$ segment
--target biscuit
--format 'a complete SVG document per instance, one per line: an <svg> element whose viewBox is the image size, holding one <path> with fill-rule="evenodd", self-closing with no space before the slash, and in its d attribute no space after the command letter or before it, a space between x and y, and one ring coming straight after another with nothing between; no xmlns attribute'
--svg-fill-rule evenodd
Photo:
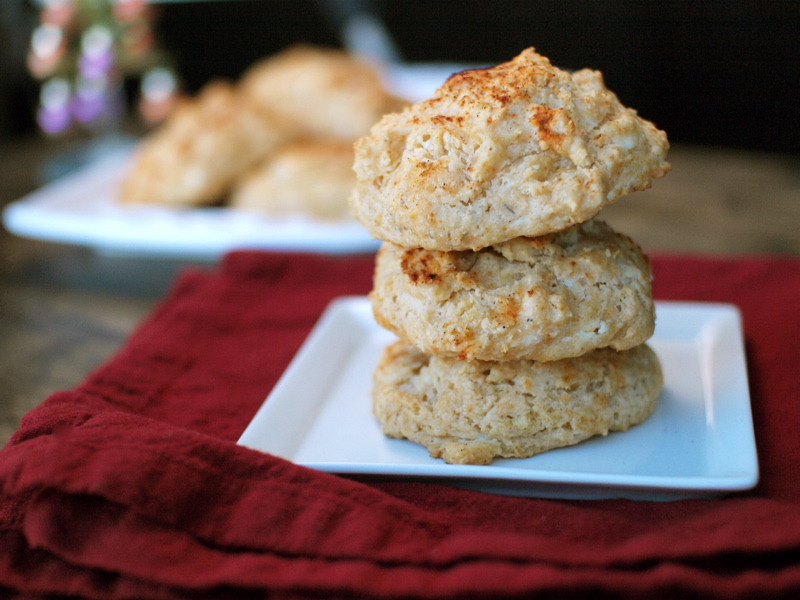
<svg viewBox="0 0 800 600"><path fill-rule="evenodd" d="M123 203L149 203L176 206L200 206L212 204L222 200L237 178L285 142L288 135L278 120L265 113L246 98L239 95L230 83L216 80L207 85L198 96L182 103L164 124L140 145L119 189L119 201Z"/></svg>
<svg viewBox="0 0 800 600"><path fill-rule="evenodd" d="M408 103L395 98L385 89L378 73L369 65L343 51L305 46L296 46L255 64L242 77L241 85L243 92L269 111L276 114L301 137L328 137L350 141L367 134L371 128L385 113L400 109Z"/></svg>
<svg viewBox="0 0 800 600"><path fill-rule="evenodd" d="M349 218L347 200L355 184L355 175L352 169L353 155L352 144L345 142L318 140L306 140L289 144L279 150L261 165L239 180L230 195L229 201L230 207L276 216L298 214L324 220L340 220Z"/></svg>
<svg viewBox="0 0 800 600"><path fill-rule="evenodd" d="M622 104L604 85L600 72L585 69L572 74L553 67L546 58L528 48L513 60L488 69L469 70L452 75L431 98L417 103L400 113L386 115L356 145L355 168L358 180L355 193L351 198L351 211L373 237L403 246L448 251L478 249L520 236L537 236L561 230L594 216L602 207L631 192L649 187L652 179L663 176L671 168L666 159L668 144L666 134Z"/></svg>
<svg viewBox="0 0 800 600"><path fill-rule="evenodd" d="M547 361L576 356L606 345L621 351L641 344L654 333L655 312L651 289L651 272L648 259L634 242L600 221L593 219L564 231L535 238L517 238L477 251L436 251L401 247L385 241L376 258L374 280L370 298L377 323L425 353L454 356L462 360L530 360Z"/></svg>
<svg viewBox="0 0 800 600"><path fill-rule="evenodd" d="M385 350L374 374L373 410L386 436L409 439L425 447L432 457L454 464L490 464L496 457L524 458L556 448L575 444L596 435L605 435L610 431L622 431L645 420L654 408L663 380L658 358L646 344L623 352L607 349L596 350L580 357L545 363L530 361L459 361L453 358L426 355L398 340Z"/></svg>

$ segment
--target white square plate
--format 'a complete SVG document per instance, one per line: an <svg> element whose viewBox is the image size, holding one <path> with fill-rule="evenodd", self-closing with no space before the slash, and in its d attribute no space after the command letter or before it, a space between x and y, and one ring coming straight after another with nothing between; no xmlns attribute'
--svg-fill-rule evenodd
<svg viewBox="0 0 800 600"><path fill-rule="evenodd" d="M370 393L372 375L381 350L395 338L374 322L368 300L362 296L336 299L328 308L280 380L240 438L238 443L318 470L361 478L400 477L429 480L501 494L558 498L624 498L654 500L706 497L752 488L758 482L758 466L752 420L740 315L736 307L726 304L656 302L657 327L649 343L661 360L666 381L655 410L648 420L624 433L614 433L524 459L501 459L488 466L450 465L430 457L424 448L410 441L385 438L371 412Z"/></svg>

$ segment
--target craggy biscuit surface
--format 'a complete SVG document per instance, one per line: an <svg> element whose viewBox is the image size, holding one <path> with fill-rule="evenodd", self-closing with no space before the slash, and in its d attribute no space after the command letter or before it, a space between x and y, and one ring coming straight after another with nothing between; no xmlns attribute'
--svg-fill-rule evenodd
<svg viewBox="0 0 800 600"><path fill-rule="evenodd" d="M232 85L226 82L216 81L207 85L197 97L187 101L176 110L162 126L141 144L122 182L119 192L119 201L125 203L149 203L176 206L201 206L219 202L232 186L236 178L267 156L287 139L287 134L277 119L264 112L247 99L238 94Z"/></svg>
<svg viewBox="0 0 800 600"><path fill-rule="evenodd" d="M356 146L357 191L351 198L351 211L374 237L403 246L442 250L478 249L520 236L537 236L561 230L594 216L603 206L628 193L650 187L651 178L663 176L671 167L666 160L668 145L666 134L625 106L605 87L600 72L585 69L572 74L553 67L546 58L528 48L513 60L489 69L470 70L452 75L431 98L418 103L400 113L386 115Z"/></svg>
<svg viewBox="0 0 800 600"><path fill-rule="evenodd" d="M556 448L575 444L596 435L605 435L610 431L622 431L645 420L654 408L663 380L658 358L646 344L621 352L608 349L597 350L577 358L545 363L530 361L459 361L452 358L426 355L399 341L385 349L374 375L373 410L386 436L408 439L424 446L432 456L454 464L488 464L498 457L524 458Z"/></svg>
<svg viewBox="0 0 800 600"><path fill-rule="evenodd" d="M401 109L407 104L388 93L375 69L346 52L332 49L297 45L254 65L244 74L241 84L243 92L271 112L276 114L301 137L327 137L351 141L368 133L370 129L385 113Z"/></svg>
<svg viewBox="0 0 800 600"><path fill-rule="evenodd" d="M352 143L327 140L305 140L289 144L280 149L264 163L242 178L234 188L230 196L231 207L272 215L302 215L325 220L339 220L349 218L347 200L355 184L355 175L352 169L353 155Z"/></svg>
<svg viewBox="0 0 800 600"><path fill-rule="evenodd" d="M507 360L526 359L546 361L576 356L597 348L609 346L621 351L641 344L654 333L655 313L651 290L651 272L648 259L635 243L602 222L592 219L564 231L535 238L517 238L477 251L436 251L401 247L385 241L378 253L370 298L376 322L425 353L455 356L463 360Z"/></svg>

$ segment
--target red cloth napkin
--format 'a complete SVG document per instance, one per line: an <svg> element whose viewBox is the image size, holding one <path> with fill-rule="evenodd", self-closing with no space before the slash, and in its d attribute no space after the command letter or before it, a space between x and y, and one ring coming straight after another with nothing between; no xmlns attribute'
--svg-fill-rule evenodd
<svg viewBox="0 0 800 600"><path fill-rule="evenodd" d="M366 293L371 287L372 257L322 257L241 252L228 255L217 272L186 271L162 303L113 358L74 390L56 393L25 417L16 435L0 453L0 592L85 598L327 597L334 598L611 597L796 598L800 592L800 363L800 259L654 257L656 298L733 302L743 311L753 408L762 479L757 489L719 499L662 503L621 500L565 501L497 496L430 483L397 480L367 484L309 470L234 444L330 300L337 296Z"/></svg>

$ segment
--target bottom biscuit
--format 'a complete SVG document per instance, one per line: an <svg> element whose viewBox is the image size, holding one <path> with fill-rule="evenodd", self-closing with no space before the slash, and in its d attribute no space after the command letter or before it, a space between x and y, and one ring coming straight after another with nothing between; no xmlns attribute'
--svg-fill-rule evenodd
<svg viewBox="0 0 800 600"><path fill-rule="evenodd" d="M575 444L596 435L605 435L610 431L622 431L645 420L653 410L663 382L663 375L656 354L645 343L627 351L599 349L578 357L543 363L528 360L506 361L460 361L452 357L427 355L402 342L396 342L385 349L375 373L372 397L374 413L388 437L405 438L425 446L432 456L453 464L488 464L498 457L524 458L556 448Z"/></svg>

